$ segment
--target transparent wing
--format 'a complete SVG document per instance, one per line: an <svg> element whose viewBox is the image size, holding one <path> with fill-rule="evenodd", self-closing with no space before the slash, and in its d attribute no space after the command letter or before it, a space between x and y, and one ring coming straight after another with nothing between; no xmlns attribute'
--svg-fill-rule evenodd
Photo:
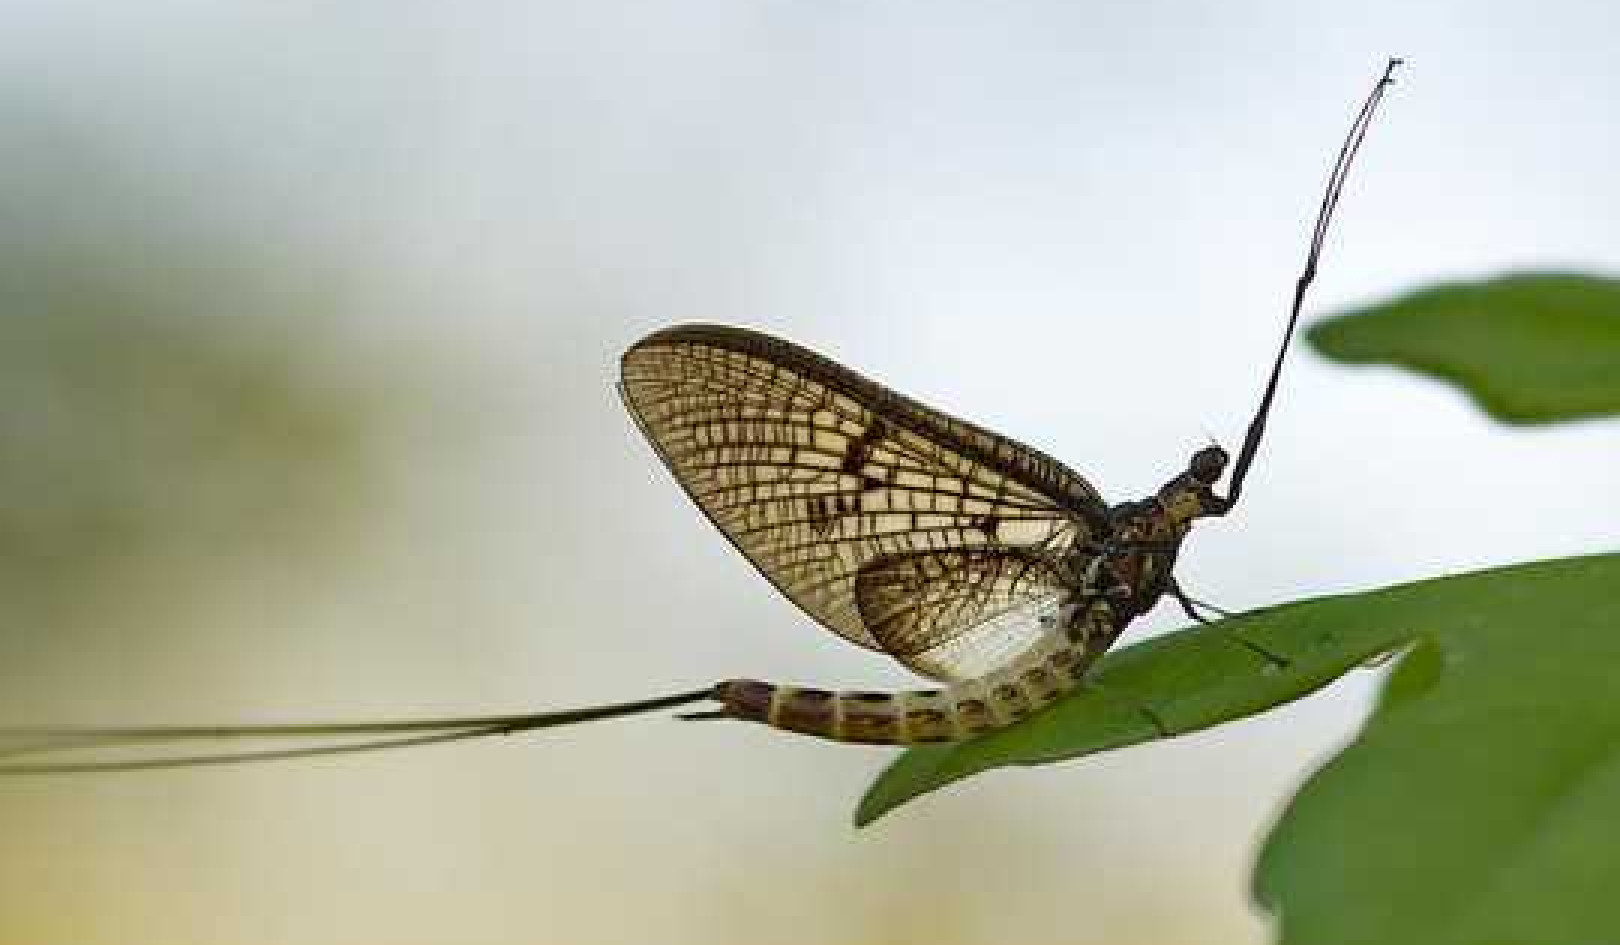
<svg viewBox="0 0 1620 945"><path fill-rule="evenodd" d="M1016 606L964 628L927 651L899 659L910 668L933 679L949 682L980 677L1005 664L1025 651L1041 635L1052 629L1064 616L1064 609L1072 598L1066 593L1049 593L1028 598Z"/></svg>
<svg viewBox="0 0 1620 945"><path fill-rule="evenodd" d="M1069 594L1058 562L1042 552L1013 548L976 548L882 556L861 565L853 583L856 602L867 629L882 649L916 671L936 679L949 680L978 676L1023 651L1042 630L1041 617L1054 614Z"/></svg>
<svg viewBox="0 0 1620 945"><path fill-rule="evenodd" d="M1102 529L1107 508L1091 486L1059 462L1032 448L913 401L799 346L742 328L695 325L661 330L633 346L623 358L621 388L627 406L665 463L703 512L775 586L820 623L859 645L891 654L921 672L941 678L973 674L980 660L969 655L993 650L976 629L1002 615L1062 596L1070 590L1092 536ZM1019 636L1004 626L997 635L1010 639Z"/></svg>

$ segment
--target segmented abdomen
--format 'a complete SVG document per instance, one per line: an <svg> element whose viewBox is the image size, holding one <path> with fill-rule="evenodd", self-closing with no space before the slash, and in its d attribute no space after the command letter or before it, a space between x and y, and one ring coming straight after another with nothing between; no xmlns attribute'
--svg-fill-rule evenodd
<svg viewBox="0 0 1620 945"><path fill-rule="evenodd" d="M765 724L779 729L841 741L872 744L903 744L960 740L1013 724L1076 687L1087 666L1102 652L1116 633L1107 605L1100 605L1087 616L1092 632L1075 635L1072 630L1056 629L1044 635L1015 660L986 676L935 690L895 692L838 692L744 679L718 683L714 697L722 703L725 716Z"/></svg>

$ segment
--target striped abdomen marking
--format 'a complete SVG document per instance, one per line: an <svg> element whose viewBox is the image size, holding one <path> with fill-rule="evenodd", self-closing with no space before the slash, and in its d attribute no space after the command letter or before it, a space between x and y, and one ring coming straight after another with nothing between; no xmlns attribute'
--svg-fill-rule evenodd
<svg viewBox="0 0 1620 945"><path fill-rule="evenodd" d="M870 692L839 692L752 680L732 680L720 683L714 691L728 717L765 724L783 730L841 741L874 744L903 744L959 740L1007 726L1026 717L1076 686L1085 668L1103 648L1083 649L1071 639L1069 630L1057 630L1042 636L1024 653L1004 667L981 678L957 683L945 689L888 693ZM1095 608L1091 618L1100 623L1109 615L1105 606ZM1094 640L1098 628L1092 627L1092 634L1080 638Z"/></svg>

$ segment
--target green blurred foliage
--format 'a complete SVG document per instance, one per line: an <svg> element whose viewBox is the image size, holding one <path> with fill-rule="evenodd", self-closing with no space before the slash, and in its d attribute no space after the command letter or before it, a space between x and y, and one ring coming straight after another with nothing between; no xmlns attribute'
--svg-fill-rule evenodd
<svg viewBox="0 0 1620 945"><path fill-rule="evenodd" d="M1472 396L1482 409L1500 421L1515 423L1541 423L1620 414L1620 280L1568 273L1524 273L1471 282L1440 285L1419 290L1389 302L1358 309L1313 325L1306 337L1324 356L1343 363L1396 365L1451 382Z"/></svg>
<svg viewBox="0 0 1620 945"><path fill-rule="evenodd" d="M276 313L237 270L199 263L189 267L162 266L160 256L133 264L82 252L33 250L0 257L0 537L0 586L10 629L38 628L97 604L125 575L161 559L182 569L252 550L309 549L331 538L331 523L365 504L368 454L377 417L353 379L338 378L323 361L319 339L296 337L301 318Z"/></svg>
<svg viewBox="0 0 1620 945"><path fill-rule="evenodd" d="M216 573L204 568L247 552L305 554L330 544L340 524L365 507L385 402L378 375L346 369L366 362L344 356L330 329L343 304L330 279L298 263L272 233L235 225L203 204L204 189L187 188L154 169L152 155L68 110L24 94L0 99L9 145L0 155L0 594L0 654L8 643L37 655L53 628L74 624L139 623L130 599L197 594Z"/></svg>
<svg viewBox="0 0 1620 945"><path fill-rule="evenodd" d="M1255 879L1255 897L1278 916L1284 945L1348 945L1372 942L1423 942L1432 945L1524 945L1607 941L1620 925L1620 860L1614 856L1612 825L1620 821L1620 690L1611 679L1620 659L1619 554L1528 564L1359 595L1359 615L1364 624L1422 628L1425 638L1393 674L1379 707L1354 743L1314 776L1289 806L1266 844Z"/></svg>

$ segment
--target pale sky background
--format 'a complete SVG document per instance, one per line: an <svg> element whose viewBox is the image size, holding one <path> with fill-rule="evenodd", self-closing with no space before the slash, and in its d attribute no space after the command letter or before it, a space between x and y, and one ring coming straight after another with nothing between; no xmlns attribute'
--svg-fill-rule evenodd
<svg viewBox="0 0 1620 945"><path fill-rule="evenodd" d="M368 483L315 548L239 535L131 573L69 616L17 612L1 630L0 722L212 722L495 712L636 698L741 674L847 687L904 683L903 673L817 629L755 574L689 505L625 417L612 388L619 351L647 332L679 320L739 323L791 337L896 388L1050 451L1119 501L1153 490L1211 436L1235 448L1257 395L1332 152L1387 54L1409 58L1353 179L1310 311L1314 316L1442 280L1537 266L1620 271L1619 7L1609 3L1001 3L798 0L554 3L12 3L0 4L0 98L7 251L66 233L118 266L167 271L229 254L245 303L216 317L285 338L329 396L363 399L382 446ZM990 774L927 799L858 834L848 824L854 801L890 755L734 725L684 725L654 717L522 738L295 765L0 783L0 945L395 945L531 943L1263 943L1266 927L1246 903L1247 874L1260 836L1293 787L1356 728L1375 676L1365 671L1304 702L1239 725L1067 765ZM1236 609L1547 556L1613 549L1620 512L1614 423L1523 430L1494 425L1448 387L1388 371L1341 369L1297 349L1241 514L1194 532L1180 574L1195 593ZM1144 631L1181 625L1168 607Z"/></svg>

